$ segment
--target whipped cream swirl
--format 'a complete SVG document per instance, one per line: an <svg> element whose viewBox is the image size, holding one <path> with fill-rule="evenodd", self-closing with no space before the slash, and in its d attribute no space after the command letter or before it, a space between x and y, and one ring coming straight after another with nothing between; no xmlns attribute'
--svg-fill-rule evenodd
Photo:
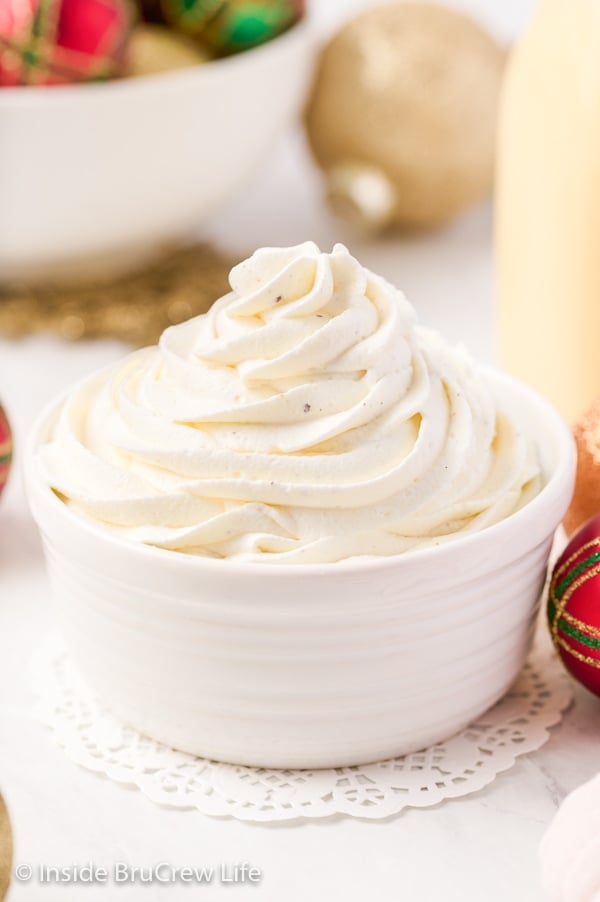
<svg viewBox="0 0 600 902"><path fill-rule="evenodd" d="M414 310L398 290L365 269L339 244L327 255L311 242L287 249L264 248L233 269L230 275L231 292L216 302L208 313L164 331L158 346L138 351L79 385L65 401L39 454L50 485L75 510L129 540L200 555L272 562L331 562L358 555L390 555L480 529L509 515L527 501L539 488L538 465L532 447L495 403L484 381L464 353L445 344L437 334L417 328Z"/></svg>

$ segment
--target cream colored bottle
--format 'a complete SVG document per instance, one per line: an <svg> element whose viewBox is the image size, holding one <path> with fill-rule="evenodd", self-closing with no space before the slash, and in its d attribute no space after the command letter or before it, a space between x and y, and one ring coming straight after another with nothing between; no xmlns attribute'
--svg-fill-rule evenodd
<svg viewBox="0 0 600 902"><path fill-rule="evenodd" d="M500 364L544 393L572 423L600 392L600 0L541 0L529 25L510 56L500 106L496 195L497 328Z"/></svg>

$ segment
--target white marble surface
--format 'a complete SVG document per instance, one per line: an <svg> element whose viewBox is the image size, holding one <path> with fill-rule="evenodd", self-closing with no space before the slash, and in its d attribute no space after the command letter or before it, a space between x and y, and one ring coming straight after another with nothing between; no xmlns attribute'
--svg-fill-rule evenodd
<svg viewBox="0 0 600 902"><path fill-rule="evenodd" d="M29 425L45 400L75 378L124 352L116 342L69 344L45 337L0 343L0 393L16 430L17 466L0 507L0 787L8 802L15 832L17 863L62 865L91 862L109 867L119 860L142 866L164 861L176 865L208 865L248 860L264 873L260 885L193 887L187 886L81 886L75 889L30 883L12 885L10 902L57 902L118 897L126 902L194 898L202 892L209 898L259 899L263 902L372 898L382 902L507 902L541 901L537 856L538 842L563 795L600 770L600 702L577 687L573 706L544 749L522 759L485 791L426 810L412 810L385 822L368 822L342 818L269 826L206 818L196 812L160 809L138 793L71 765L30 713L32 698L27 669L29 657L54 620L37 534L24 499L19 459ZM493 357L491 211L482 207L442 233L417 239L361 241L332 219L321 203L319 180L298 133L277 149L252 187L203 234L241 251L256 245L291 243L311 237L326 246L343 239L362 261L403 286L425 321L466 344L473 354L487 361ZM473 0L464 3L507 37L515 32L531 3ZM316 0L316 15L324 31L361 3L355 0Z"/></svg>

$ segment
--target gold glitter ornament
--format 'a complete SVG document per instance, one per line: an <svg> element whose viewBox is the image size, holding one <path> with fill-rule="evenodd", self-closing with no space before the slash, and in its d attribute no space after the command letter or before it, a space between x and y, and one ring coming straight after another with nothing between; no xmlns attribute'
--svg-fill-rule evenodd
<svg viewBox="0 0 600 902"><path fill-rule="evenodd" d="M306 131L312 151L327 175L329 197L335 209L375 229L395 225L406 228L424 228L444 223L490 193L493 175L496 111L505 52L482 27L463 14L435 5L400 2L367 10L346 24L322 51L306 111Z"/></svg>

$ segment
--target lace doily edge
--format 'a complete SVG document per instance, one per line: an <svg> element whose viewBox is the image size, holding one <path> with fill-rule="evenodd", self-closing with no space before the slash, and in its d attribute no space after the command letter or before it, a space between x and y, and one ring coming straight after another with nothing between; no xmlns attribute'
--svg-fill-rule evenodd
<svg viewBox="0 0 600 902"><path fill-rule="evenodd" d="M366 807L357 813L357 803L348 802L342 797L335 802L318 800L276 806L263 803L260 808L219 795L214 788L194 800L175 794L167 800L164 789L157 791L151 779L141 779L120 767L81 753L79 743L72 742L69 728L64 724L58 724L50 713L39 683L42 672L39 655L34 670L34 681L37 685L38 700L34 705L34 714L51 733L57 744L62 747L69 760L83 768L112 780L122 785L136 788L157 805L182 810L197 810L203 815L220 818L231 818L248 822L272 822L298 820L321 819L343 815L370 821L379 820L398 815L410 807L423 809L436 806L447 799L465 797L485 789L501 774L513 767L517 759L541 748L550 739L550 731L560 722L573 701L571 684L567 672L556 670L549 677L553 700L552 708L545 710L544 722L528 735L517 741L509 741L502 752L497 751L493 770L483 770L470 778L466 786L464 782L454 786L446 784L443 791L432 792L430 788L423 795L405 800L395 796L389 804L382 803L373 808ZM553 650L542 654L539 650L532 652L529 663L539 666L555 657ZM49 642L43 657L48 664Z"/></svg>

